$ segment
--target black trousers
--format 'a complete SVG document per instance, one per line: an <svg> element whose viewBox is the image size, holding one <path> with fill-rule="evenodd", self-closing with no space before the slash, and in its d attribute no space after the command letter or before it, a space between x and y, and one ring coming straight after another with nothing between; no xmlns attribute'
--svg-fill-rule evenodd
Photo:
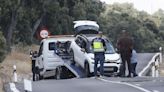
<svg viewBox="0 0 164 92"><path fill-rule="evenodd" d="M32 60L32 69L33 77L33 81L35 81L36 68L35 67L35 60Z"/></svg>
<svg viewBox="0 0 164 92"><path fill-rule="evenodd" d="M102 75L103 77L104 73L104 66L105 56L104 52L97 52L95 53L94 54L95 59L94 70L94 75L97 76L98 67L97 66L100 61L100 68L99 66L100 75Z"/></svg>
<svg viewBox="0 0 164 92"><path fill-rule="evenodd" d="M120 70L121 76L125 76L126 64L127 62L128 68L128 72L129 70L128 76L131 77L131 68L132 70L131 65L131 53L126 52L122 52L121 54L122 62L122 69Z"/></svg>
<svg viewBox="0 0 164 92"><path fill-rule="evenodd" d="M137 76L136 69L137 63L131 63L131 69L132 67L131 71L132 70L131 72L133 73L133 76Z"/></svg>

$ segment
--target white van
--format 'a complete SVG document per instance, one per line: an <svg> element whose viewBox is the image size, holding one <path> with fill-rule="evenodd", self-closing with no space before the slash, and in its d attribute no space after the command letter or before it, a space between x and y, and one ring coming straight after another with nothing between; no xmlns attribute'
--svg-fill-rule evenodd
<svg viewBox="0 0 164 92"><path fill-rule="evenodd" d="M36 73L36 77L40 76L39 77L39 79L42 79L43 77L55 75L57 67L62 66L63 66L64 62L62 58L63 55L66 55L67 56L69 48L71 42L74 38L73 36L69 35L62 35L58 36L55 36L46 38L41 41L39 50L38 55L36 59L36 65L35 63Z"/></svg>

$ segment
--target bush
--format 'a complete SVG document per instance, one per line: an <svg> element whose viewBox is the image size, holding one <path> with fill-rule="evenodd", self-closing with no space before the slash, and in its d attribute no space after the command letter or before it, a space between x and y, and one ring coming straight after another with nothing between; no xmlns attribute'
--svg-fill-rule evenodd
<svg viewBox="0 0 164 92"><path fill-rule="evenodd" d="M4 59L7 51L6 44L6 40L3 35L1 31L0 32L0 64Z"/></svg>

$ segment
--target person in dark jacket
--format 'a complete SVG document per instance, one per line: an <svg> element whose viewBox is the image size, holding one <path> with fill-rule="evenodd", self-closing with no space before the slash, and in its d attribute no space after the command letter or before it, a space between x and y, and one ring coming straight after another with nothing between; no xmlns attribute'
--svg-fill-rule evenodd
<svg viewBox="0 0 164 92"><path fill-rule="evenodd" d="M94 38L92 41L92 47L93 49L95 62L94 67L94 74L96 78L97 76L97 72L98 70L97 65L99 61L100 63L100 76L103 76L104 74L104 66L105 56L105 52L106 48L105 41L102 37L102 32L99 32L98 37Z"/></svg>
<svg viewBox="0 0 164 92"><path fill-rule="evenodd" d="M128 66L128 70L129 72L127 77L131 77L131 58L132 54L133 42L132 38L126 30L123 30L122 33L119 38L117 42L117 47L121 55L122 61L122 69L120 69L120 75L123 77L125 77L126 64L126 62Z"/></svg>

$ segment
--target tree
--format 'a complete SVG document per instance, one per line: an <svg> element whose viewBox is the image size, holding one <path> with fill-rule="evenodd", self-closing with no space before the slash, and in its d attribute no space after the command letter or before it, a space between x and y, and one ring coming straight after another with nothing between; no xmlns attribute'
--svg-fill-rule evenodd
<svg viewBox="0 0 164 92"><path fill-rule="evenodd" d="M17 24L17 20L19 12L19 10L22 4L23 4L23 0L11 0L13 1L9 0L1 0L0 4L1 2L1 7L3 12L2 14L3 16L1 18L7 17L7 20L1 21L1 23L5 22L3 21L8 22L4 25L0 24L2 25L2 30L6 30L5 32L6 36L5 34L7 42L8 50L10 50L11 42L13 31L15 28Z"/></svg>
<svg viewBox="0 0 164 92"><path fill-rule="evenodd" d="M163 33L159 30L159 26L157 25L160 25L159 18L157 18L148 14L147 13L142 11L140 12L133 8L133 6L134 5L125 3L123 4L119 4L115 3L117 4L109 5L107 6L106 11L102 13L101 17L100 26L104 32L110 39L114 44L115 45L117 41L117 39L121 31L122 30L126 30L133 36L135 49L140 52L152 52L157 51L160 46L162 46L163 42L161 36L162 38ZM159 34L160 32L160 36ZM162 26L161 27L162 29Z"/></svg>
<svg viewBox="0 0 164 92"><path fill-rule="evenodd" d="M6 48L6 40L2 33L2 31L0 31L0 64L2 62L5 57L6 53L7 53Z"/></svg>

